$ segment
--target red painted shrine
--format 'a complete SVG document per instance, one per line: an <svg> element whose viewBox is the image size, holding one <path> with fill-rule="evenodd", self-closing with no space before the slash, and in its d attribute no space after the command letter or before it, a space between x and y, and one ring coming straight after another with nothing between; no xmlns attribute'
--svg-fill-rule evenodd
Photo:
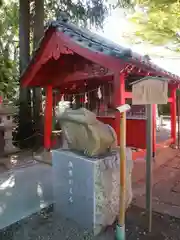
<svg viewBox="0 0 180 240"><path fill-rule="evenodd" d="M169 79L169 88L170 94L169 101L171 108L171 136L169 142L176 143L176 90L179 86L180 82L180 77L174 75L160 68L154 64L146 57L134 53L129 49L124 48L86 30L77 27L62 19L51 23L46 31L41 43L29 65L24 73L21 77L21 82L24 87L40 87L46 89L46 95L44 140L44 144L45 148L50 149L51 145L52 121L52 112L53 102L59 102L62 97L66 100L71 101L73 108L83 106L96 113L98 119L105 123L109 124L115 129L119 139L120 130L119 123L119 114L114 111L115 107L123 104L126 102L131 103L132 96L130 83L146 76L161 76ZM131 110L127 115L127 146L142 149L146 149L146 118L145 107L141 106L132 106ZM155 152L156 144L156 106L154 106L153 122L154 150ZM53 101L53 91L56 90L55 101Z"/></svg>

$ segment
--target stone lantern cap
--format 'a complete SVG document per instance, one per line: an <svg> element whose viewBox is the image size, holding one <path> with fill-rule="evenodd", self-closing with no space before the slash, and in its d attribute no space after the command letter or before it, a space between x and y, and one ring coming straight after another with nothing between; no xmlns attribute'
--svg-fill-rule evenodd
<svg viewBox="0 0 180 240"><path fill-rule="evenodd" d="M0 104L0 130L6 131L7 130L13 129L16 125L13 121L13 115L15 115L17 111L16 108L11 105L6 103L7 102L4 102Z"/></svg>
<svg viewBox="0 0 180 240"><path fill-rule="evenodd" d="M2 103L1 105L0 103L0 116L8 115L12 115L11 116L16 114L17 112L16 108L7 104Z"/></svg>

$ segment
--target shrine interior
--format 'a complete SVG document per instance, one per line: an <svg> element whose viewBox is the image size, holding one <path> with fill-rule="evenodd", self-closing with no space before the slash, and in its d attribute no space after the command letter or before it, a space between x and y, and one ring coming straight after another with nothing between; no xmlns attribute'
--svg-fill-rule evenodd
<svg viewBox="0 0 180 240"><path fill-rule="evenodd" d="M69 101L71 104L71 108L75 109L83 107L95 113L98 119L103 122L110 125L115 129L115 109L114 94L115 90L114 79L114 73L111 71L76 54L62 55L58 60L51 59L39 72L40 76L47 79L46 81L48 84L48 76L51 76L51 84L53 84L54 92L54 106L55 108L60 100ZM127 144L131 147L141 149L145 149L146 127L145 120L146 122L146 109L144 105L132 105L132 82L139 80L148 74L140 69L139 69L130 65L127 68L125 75L125 90L126 102L131 106L131 110L127 114ZM156 143L161 142L161 137L159 137L159 132L156 133ZM141 135L137 139L139 129L143 130ZM169 136L167 134L163 140L168 140Z"/></svg>

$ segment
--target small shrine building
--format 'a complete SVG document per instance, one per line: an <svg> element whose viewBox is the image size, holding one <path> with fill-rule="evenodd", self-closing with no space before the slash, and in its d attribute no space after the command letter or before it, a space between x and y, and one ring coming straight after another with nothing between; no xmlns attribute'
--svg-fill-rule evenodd
<svg viewBox="0 0 180 240"><path fill-rule="evenodd" d="M171 121L171 134L168 140L168 144L176 143L176 90L180 85L180 77L173 74L153 64L147 56L142 56L134 52L130 49L123 47L87 30L80 28L73 24L69 23L65 17L50 23L40 44L28 66L21 77L21 83L23 87L40 87L45 89L46 93L46 98L44 122L45 123L44 132L44 147L50 150L51 144L53 103L62 99L70 101L72 106L76 108L82 106L96 113L98 119L103 122L111 125L115 130L119 140L120 130L120 126L119 121L120 117L119 113L115 112L114 108L127 102L131 104L132 94L132 82L136 81L146 76L153 76L164 77L168 79L169 97ZM145 106L132 106L132 110L127 115L127 146L140 149L146 149L146 115ZM155 153L157 144L156 139L156 104L153 107L153 144ZM53 90L56 94L54 102L53 98Z"/></svg>

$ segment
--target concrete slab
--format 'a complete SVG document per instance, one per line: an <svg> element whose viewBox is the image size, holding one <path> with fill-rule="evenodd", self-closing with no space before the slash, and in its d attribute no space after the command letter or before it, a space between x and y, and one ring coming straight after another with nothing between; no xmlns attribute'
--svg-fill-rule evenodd
<svg viewBox="0 0 180 240"><path fill-rule="evenodd" d="M28 216L53 203L52 184L52 179L51 181L52 173L52 169L50 166L43 164L37 164L17 169L13 169L13 171L5 172L0 174L0 229L1 229L23 218Z"/></svg>
<svg viewBox="0 0 180 240"><path fill-rule="evenodd" d="M178 154L178 150L167 149L164 153L160 154L160 157L164 159L159 161L166 161L162 165L157 168L153 173L153 192L152 190L153 196L152 203L154 211L165 214L180 218L180 175L179 170L180 162L180 158ZM133 187L134 199L133 204L141 208L145 208L146 197L145 196L145 179L141 179L138 183L133 181Z"/></svg>
<svg viewBox="0 0 180 240"><path fill-rule="evenodd" d="M162 148L157 151L155 160L153 162L153 171L156 172L160 167L162 168L167 166L175 168L179 169L178 168L178 167L180 164L179 150L170 148L171 147L166 147L168 148ZM145 181L146 171L146 164L145 160L141 160L143 161L134 161L134 166L132 174L132 180L135 184L140 182L144 182ZM164 175L166 179L169 172L169 170L168 169L164 169L163 171L167 171L167 174L163 173L159 176L156 177L158 178L162 178Z"/></svg>

